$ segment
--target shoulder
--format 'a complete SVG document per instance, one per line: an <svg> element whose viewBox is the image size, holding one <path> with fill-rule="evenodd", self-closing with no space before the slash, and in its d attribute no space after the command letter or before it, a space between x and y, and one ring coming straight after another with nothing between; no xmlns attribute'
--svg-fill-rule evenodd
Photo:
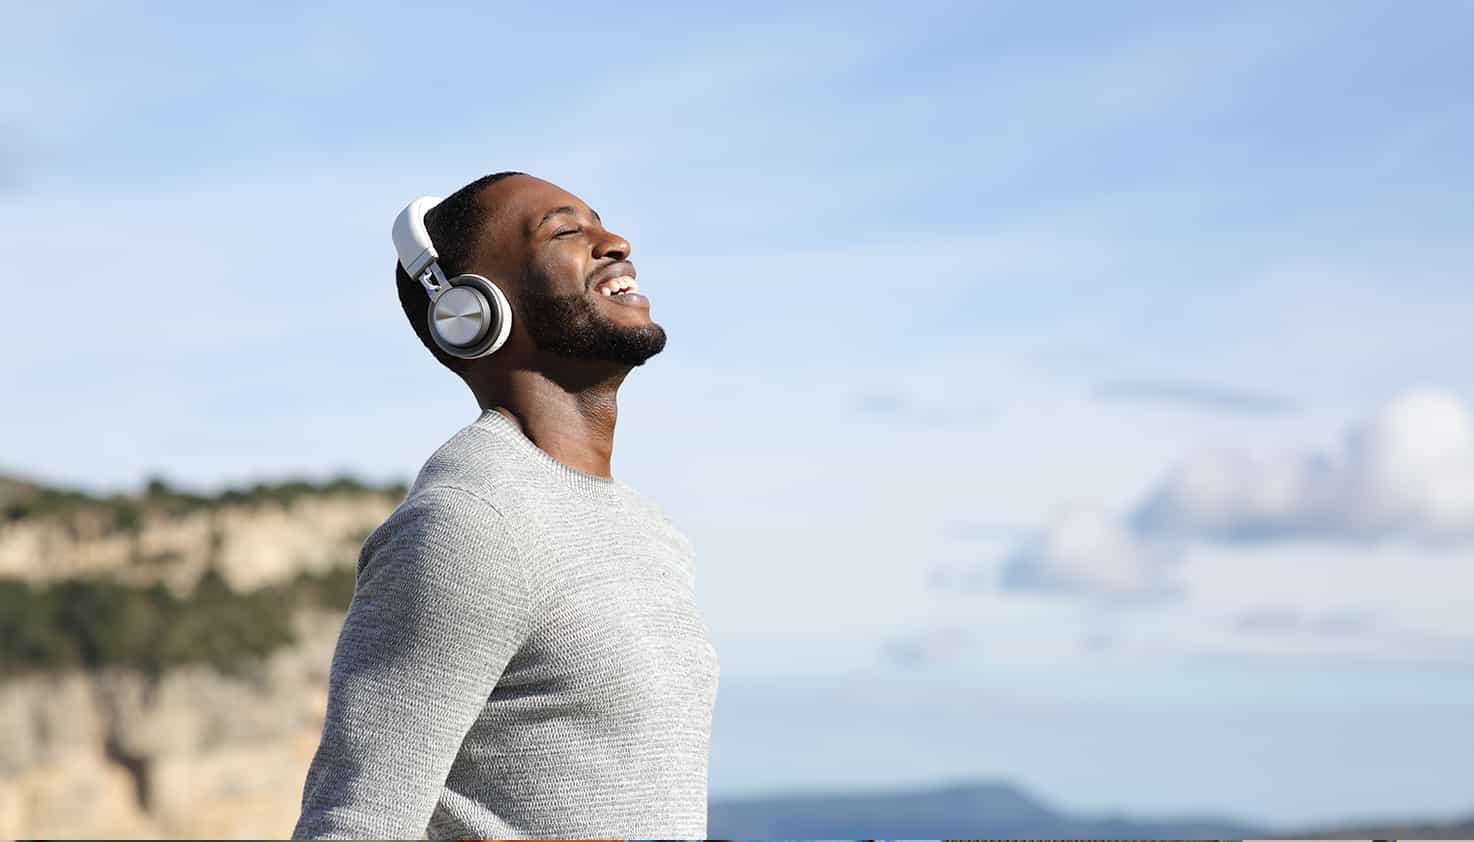
<svg viewBox="0 0 1474 842"><path fill-rule="evenodd" d="M510 647L509 652L522 644L533 624L533 607L519 543L495 507L479 496L449 485L417 486L392 514L366 539L357 566L354 592L340 641L371 667L393 659L422 664L430 651L450 650L486 654L485 647Z"/></svg>
<svg viewBox="0 0 1474 842"><path fill-rule="evenodd" d="M452 482L442 481L427 483L417 481L400 504L389 516L380 529L386 531L411 527L426 530L435 528L456 529L497 528L507 523L505 508L480 489L471 488Z"/></svg>
<svg viewBox="0 0 1474 842"><path fill-rule="evenodd" d="M512 521L504 516L502 507L476 490L442 482L428 485L417 483L397 508L365 540L357 568L361 582L389 569L395 576L463 583L479 577L506 576L521 577L521 541Z"/></svg>

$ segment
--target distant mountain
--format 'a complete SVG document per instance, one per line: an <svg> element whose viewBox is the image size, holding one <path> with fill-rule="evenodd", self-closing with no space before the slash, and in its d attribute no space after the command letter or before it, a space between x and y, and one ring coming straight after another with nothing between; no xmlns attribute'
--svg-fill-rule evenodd
<svg viewBox="0 0 1474 842"><path fill-rule="evenodd" d="M1269 830L1226 817L1200 816L1158 819L1135 819L1122 814L1074 815L1058 811L1009 783L982 781L921 790L780 796L725 800L709 805L708 837L715 839L838 839L900 838L919 839L995 838L1068 839L1217 839L1276 838Z"/></svg>
<svg viewBox="0 0 1474 842"><path fill-rule="evenodd" d="M708 837L714 839L998 839L1184 839L1188 840L1297 839L1474 839L1474 816L1454 822L1385 821L1313 828L1271 829L1216 815L1146 819L1129 817L1118 812L1082 816L1058 811L1010 783L980 780L926 789L779 796L713 801L709 808Z"/></svg>
<svg viewBox="0 0 1474 842"><path fill-rule="evenodd" d="M1292 839L1366 839L1408 840L1421 839L1458 840L1474 839L1474 814L1465 819L1442 823L1434 823L1414 821L1387 821L1370 824L1364 823L1328 828L1286 831L1279 834L1277 838Z"/></svg>

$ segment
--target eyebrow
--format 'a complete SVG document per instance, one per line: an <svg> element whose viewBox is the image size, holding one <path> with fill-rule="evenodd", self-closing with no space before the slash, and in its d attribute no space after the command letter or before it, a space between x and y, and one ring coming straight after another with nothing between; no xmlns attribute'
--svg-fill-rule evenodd
<svg viewBox="0 0 1474 842"><path fill-rule="evenodd" d="M551 209L544 214L537 227L541 227L545 223L554 216L563 213L577 215L578 210L571 206L564 205ZM590 212L596 221L602 224L602 220L597 212L590 209Z"/></svg>

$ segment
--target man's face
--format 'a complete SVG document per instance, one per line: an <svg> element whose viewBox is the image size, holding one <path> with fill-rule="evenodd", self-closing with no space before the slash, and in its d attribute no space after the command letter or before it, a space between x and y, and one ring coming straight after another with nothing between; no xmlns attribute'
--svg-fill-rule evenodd
<svg viewBox="0 0 1474 842"><path fill-rule="evenodd" d="M609 278L635 275L628 242L604 228L598 216L583 201L552 184L530 176L510 176L487 186L480 199L496 210L483 239L482 258L499 270L492 276L514 280L515 289L506 290L514 308L513 331L521 323L537 350L567 357L639 365L663 349L667 337L662 327L650 319L650 306L639 293L605 297L596 285Z"/></svg>

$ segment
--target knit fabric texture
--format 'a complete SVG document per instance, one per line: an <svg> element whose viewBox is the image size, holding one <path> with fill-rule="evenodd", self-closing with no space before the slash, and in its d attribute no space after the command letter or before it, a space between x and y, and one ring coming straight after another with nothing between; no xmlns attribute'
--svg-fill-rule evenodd
<svg viewBox="0 0 1474 842"><path fill-rule="evenodd" d="M325 724L307 775L294 838L451 839L706 839L709 738L719 674L719 659L695 600L694 548L658 506L622 482L567 467L533 444L513 421L488 409L431 455L400 506L365 541L358 562L355 592L332 659Z"/></svg>

